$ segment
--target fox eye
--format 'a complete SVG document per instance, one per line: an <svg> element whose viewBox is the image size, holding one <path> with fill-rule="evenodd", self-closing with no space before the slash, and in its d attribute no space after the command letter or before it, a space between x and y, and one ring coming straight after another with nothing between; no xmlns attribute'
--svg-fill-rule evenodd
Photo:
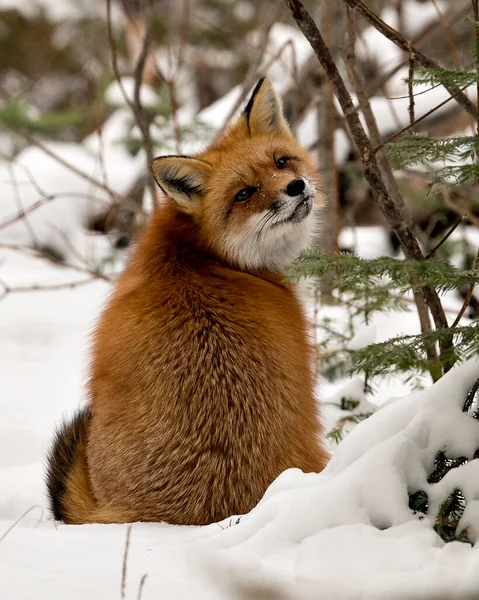
<svg viewBox="0 0 479 600"><path fill-rule="evenodd" d="M285 169L288 165L288 158L286 157L281 157L276 161L276 165L278 169Z"/></svg>
<svg viewBox="0 0 479 600"><path fill-rule="evenodd" d="M255 188L250 187L240 190L235 196L235 202L239 202L240 203L245 201L251 197L255 191Z"/></svg>

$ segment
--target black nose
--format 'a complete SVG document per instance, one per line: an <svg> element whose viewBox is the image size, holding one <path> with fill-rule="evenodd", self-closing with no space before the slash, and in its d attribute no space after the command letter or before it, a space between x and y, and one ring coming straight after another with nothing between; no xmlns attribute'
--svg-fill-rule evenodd
<svg viewBox="0 0 479 600"><path fill-rule="evenodd" d="M299 195L303 192L305 188L305 184L303 179L295 179L291 181L290 181L286 189L287 194L292 197L298 196Z"/></svg>

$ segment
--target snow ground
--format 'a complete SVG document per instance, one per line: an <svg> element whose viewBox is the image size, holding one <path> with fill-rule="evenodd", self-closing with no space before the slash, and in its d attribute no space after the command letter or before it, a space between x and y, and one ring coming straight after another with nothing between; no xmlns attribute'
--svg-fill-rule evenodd
<svg viewBox="0 0 479 600"><path fill-rule="evenodd" d="M318 476L290 469L274 482L259 505L248 515L203 528L150 524L133 524L127 564L126 598L136 598L142 577L146 574L141 598L197 599L252 598L311 599L320 597L344 599L423 598L471 599L479 597L479 548L456 542L445 545L432 529L433 516L421 519L408 508L408 494L421 489L429 493L432 515L445 495L456 486L458 476L469 504L462 521L473 539L479 534L479 461L472 461L434 486L426 482L436 451L445 445L449 456L472 456L479 445L479 423L460 411L465 393L479 375L479 359L455 370L433 387L387 404L360 425L338 446L327 470ZM96 282L75 289L31 294L10 294L0 304L0 381L0 597L11 600L120 599L121 577L127 526L123 525L69 526L53 522L49 516L43 483L43 462L54 424L82 402L88 346L88 334L108 293L108 283ZM2 251L0 258L0 278L11 284L74 281L83 276L37 260ZM366 336L386 337L398 331L413 331L417 327L413 313L393 319L382 314ZM379 386L374 401L381 404L391 395L400 396L408 389L396 379ZM333 399L344 386L358 385L344 380L334 384L322 383L319 394L325 402Z"/></svg>

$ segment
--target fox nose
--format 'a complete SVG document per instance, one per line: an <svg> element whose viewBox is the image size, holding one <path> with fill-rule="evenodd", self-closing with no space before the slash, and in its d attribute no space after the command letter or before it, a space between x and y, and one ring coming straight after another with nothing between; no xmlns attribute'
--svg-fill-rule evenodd
<svg viewBox="0 0 479 600"><path fill-rule="evenodd" d="M290 181L286 189L286 192L289 196L294 197L299 195L303 192L305 188L305 184L303 179L292 179L294 180Z"/></svg>

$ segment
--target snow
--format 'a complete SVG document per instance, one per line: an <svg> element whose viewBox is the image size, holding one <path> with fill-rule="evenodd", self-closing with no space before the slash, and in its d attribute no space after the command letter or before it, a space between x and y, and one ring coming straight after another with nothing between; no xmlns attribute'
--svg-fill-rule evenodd
<svg viewBox="0 0 479 600"><path fill-rule="evenodd" d="M127 151L123 142L131 122L131 117L126 110L119 110L112 114L103 126L101 134L93 133L81 143L44 142L44 146L54 155L48 155L40 148L30 146L21 151L12 163L0 162L0 183L2 190L2 200L0 204L0 223L13 222L0 229L1 242L6 243L46 246L55 250L66 258L67 262L78 264L78 255L92 259L96 265L106 256L98 246L104 242L85 233L85 227L89 219L103 210L111 201L110 193L100 186L104 185L118 195L126 194L142 171L145 159L142 151L133 158ZM28 214L25 220L13 220L22 209ZM86 176L74 172L54 157L58 157ZM100 185L93 183L88 178L98 181Z"/></svg>
<svg viewBox="0 0 479 600"><path fill-rule="evenodd" d="M257 71L262 75L269 77L279 95L285 92L294 82L293 75L306 61L312 53L311 47L300 31L295 27L281 23L275 23L271 28L263 60ZM219 128L225 123L242 92L242 86L235 86L224 96L198 114L199 120ZM250 41L253 46L258 44L258 38L262 33L259 29L251 37ZM316 139L308 143L308 138L299 135L299 139L306 147ZM241 106L236 113L237 116L245 106ZM246 94L244 103L245 105L250 94ZM310 129L309 123L305 129ZM309 135L305 131L305 136Z"/></svg>
<svg viewBox="0 0 479 600"><path fill-rule="evenodd" d="M239 98L240 98L242 89L241 86L234 86L226 95L219 99L209 106L201 111L198 115L200 120L208 124L216 127L220 126L226 121Z"/></svg>
<svg viewBox="0 0 479 600"><path fill-rule="evenodd" d="M128 101L133 103L134 99L135 82L133 77L121 77L121 84L117 81L112 82L105 91L105 101L109 104L115 106L126 106ZM143 83L140 88L140 101L143 107L148 108L148 107L153 108L158 105L158 97L152 87Z"/></svg>
<svg viewBox="0 0 479 600"><path fill-rule="evenodd" d="M46 15L48 19L55 22L81 19L87 11L98 16L105 16L105 10L103 5L93 0L20 0L0 0L0 11L14 10L18 10L27 18L33 18L42 13ZM112 20L115 21L119 12L114 5L112 8Z"/></svg>
<svg viewBox="0 0 479 600"><path fill-rule="evenodd" d="M269 488L260 504L249 514L203 528L170 526L166 524L133 524L127 565L126 598L135 598L143 575L147 573L142 598L257 598L311 599L321 597L349 599L416 598L474 598L474 588L479 585L479 549L455 542L446 545L432 529L434 512L447 493L459 485L469 502L461 522L474 540L479 531L479 464L476 460L451 472L438 484L427 484L437 450L445 448L447 455L472 457L479 444L479 423L460 410L466 393L479 375L479 359L474 359L449 373L432 387L389 402L353 430L335 450L330 464L322 474L306 474L294 469L283 473ZM3 384L0 404L0 596L14 600L36 599L120 598L122 564L126 533L126 525L68 526L54 523L49 516L43 483L44 458L54 425L83 402L89 334L110 288L105 282L96 282L76 289L6 296L0 304L0 376ZM79 280L82 275L4 250L0 255L0 277L11 285L35 281L41 283ZM320 396L331 417L329 402L338 404L343 395L360 400L360 411L373 409L363 396L361 377L333 385L320 385ZM408 494L420 489L429 493L430 515L414 515L408 507ZM380 337L404 326L405 319L392 321L383 315ZM375 326L357 335L354 343L359 346L373 339ZM18 523L14 522L31 509Z"/></svg>
<svg viewBox="0 0 479 600"><path fill-rule="evenodd" d="M298 28L293 26L282 23L275 23L271 28L263 59L258 71L262 73L270 78L279 94L283 93L295 82L294 77L295 73L299 72L301 68L313 52L309 43ZM263 32L258 32L258 36L262 33Z"/></svg>

